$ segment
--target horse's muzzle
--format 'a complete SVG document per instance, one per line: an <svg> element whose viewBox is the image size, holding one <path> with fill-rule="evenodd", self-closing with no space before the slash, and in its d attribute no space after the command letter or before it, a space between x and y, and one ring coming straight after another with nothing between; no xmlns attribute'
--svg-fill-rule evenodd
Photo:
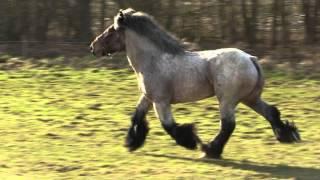
<svg viewBox="0 0 320 180"><path fill-rule="evenodd" d="M89 50L95 57L96 53L94 51L94 49L92 45L89 46Z"/></svg>

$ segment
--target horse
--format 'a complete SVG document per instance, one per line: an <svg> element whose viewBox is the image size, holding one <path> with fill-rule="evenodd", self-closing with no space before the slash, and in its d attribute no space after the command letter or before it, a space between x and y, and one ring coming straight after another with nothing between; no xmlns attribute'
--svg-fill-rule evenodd
<svg viewBox="0 0 320 180"><path fill-rule="evenodd" d="M146 115L152 106L165 131L174 139L176 143L188 149L193 150L200 146L204 158L220 158L224 148L235 128L235 109L240 102L244 104L262 116L269 122L277 140L283 143L292 143L301 141L298 129L293 122L281 120L280 112L276 106L270 105L261 98L264 82L263 72L257 57L235 48L224 48L215 50L193 51L188 51L176 37L169 33L156 22L153 17L143 12L129 8L124 10L120 10L114 17L113 23L102 33L93 40L90 45L91 52L98 57L109 55L119 52L126 52L128 62L136 74L141 95L131 120L131 125L128 130L125 145L129 151L133 151L143 146L149 130ZM197 134L194 123L179 124L175 121L171 109L171 104L190 102L208 98L216 95L219 104L220 118L220 129L217 135L208 143L203 143Z"/></svg>

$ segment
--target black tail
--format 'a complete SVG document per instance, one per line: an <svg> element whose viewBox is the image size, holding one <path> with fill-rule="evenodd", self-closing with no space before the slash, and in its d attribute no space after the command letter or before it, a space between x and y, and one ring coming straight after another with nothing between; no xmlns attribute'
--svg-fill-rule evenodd
<svg viewBox="0 0 320 180"><path fill-rule="evenodd" d="M258 77L256 85L254 89L253 89L251 94L249 95L252 97L259 97L261 95L264 85L264 79L262 69L258 63L258 58L255 56L251 56L250 59L255 67L257 71L258 75Z"/></svg>

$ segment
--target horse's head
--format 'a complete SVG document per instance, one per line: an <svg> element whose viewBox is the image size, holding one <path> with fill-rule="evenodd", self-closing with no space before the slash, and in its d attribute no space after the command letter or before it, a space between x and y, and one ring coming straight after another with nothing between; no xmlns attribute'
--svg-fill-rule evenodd
<svg viewBox="0 0 320 180"><path fill-rule="evenodd" d="M132 14L137 11L130 8L129 8L125 10L120 10L118 14L114 17L114 23L107 28L103 33L99 35L91 42L90 49L93 54L97 56L103 56L112 54L116 52L124 51L125 49L125 38L124 27L125 26L121 25L126 17L127 16Z"/></svg>
<svg viewBox="0 0 320 180"><path fill-rule="evenodd" d="M97 56L103 56L112 54L116 52L124 51L125 49L125 42L124 33L123 29L119 28L114 28L114 25L110 25L103 33L99 35L91 42L90 49L93 54Z"/></svg>

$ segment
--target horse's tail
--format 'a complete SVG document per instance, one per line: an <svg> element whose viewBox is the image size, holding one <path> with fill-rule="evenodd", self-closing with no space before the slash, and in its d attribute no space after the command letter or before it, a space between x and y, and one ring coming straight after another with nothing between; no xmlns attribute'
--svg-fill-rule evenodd
<svg viewBox="0 0 320 180"><path fill-rule="evenodd" d="M250 95L250 99L254 100L255 99L259 97L260 97L261 94L264 86L264 81L263 72L261 67L258 62L258 58L255 56L250 56L250 59L255 67L257 71L258 75L256 84Z"/></svg>

